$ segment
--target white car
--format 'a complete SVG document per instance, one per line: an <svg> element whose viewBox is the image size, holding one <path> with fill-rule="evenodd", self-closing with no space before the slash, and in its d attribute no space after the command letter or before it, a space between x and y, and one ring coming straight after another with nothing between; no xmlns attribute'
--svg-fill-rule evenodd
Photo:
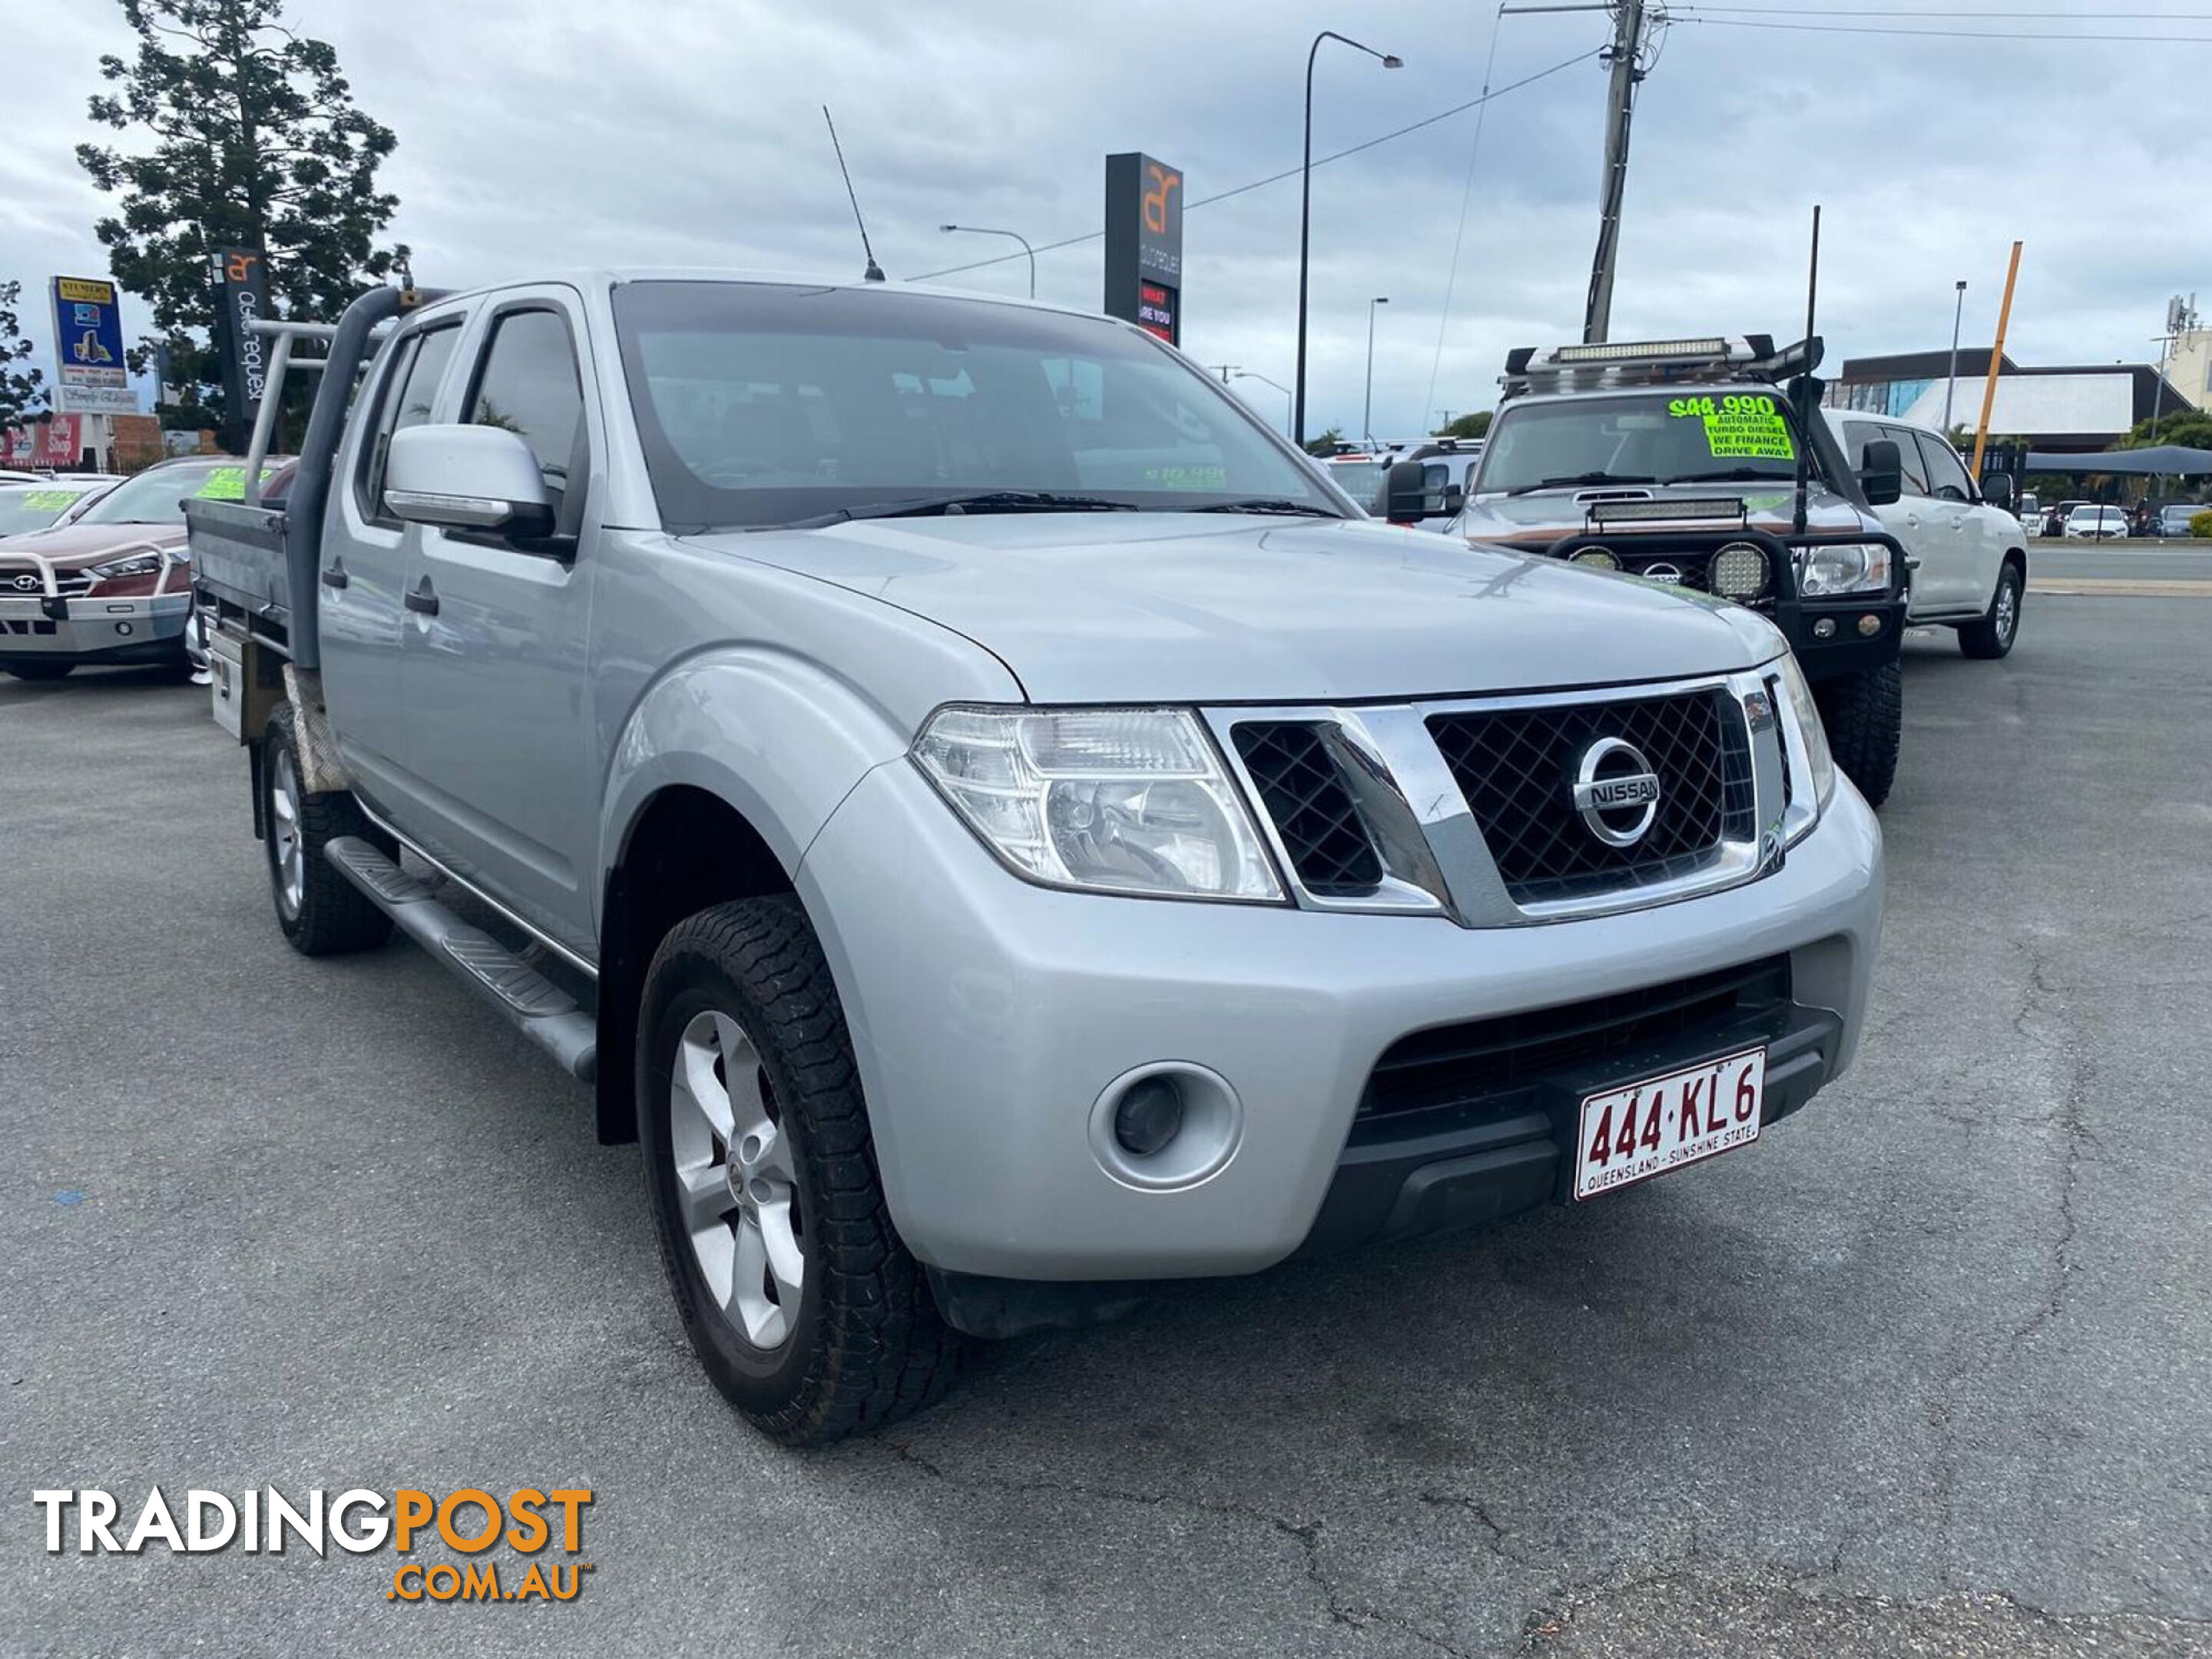
<svg viewBox="0 0 2212 1659"><path fill-rule="evenodd" d="M2129 533L2126 515L2120 508L2111 506L2086 505L2075 508L2066 519L2062 532L2064 539L2124 539Z"/></svg>
<svg viewBox="0 0 2212 1659"><path fill-rule="evenodd" d="M2027 579L2027 531L2014 514L1988 502L1974 485L1965 464L1942 434L1891 418L1832 408L1823 412L1853 468L1866 471L1869 445L1885 441L1897 446L1903 490L1897 501L1875 508L1882 526L1905 548L1909 574L1909 623L1952 626L1959 631L1962 650L1970 657L1994 659L2008 655L2016 637Z"/></svg>

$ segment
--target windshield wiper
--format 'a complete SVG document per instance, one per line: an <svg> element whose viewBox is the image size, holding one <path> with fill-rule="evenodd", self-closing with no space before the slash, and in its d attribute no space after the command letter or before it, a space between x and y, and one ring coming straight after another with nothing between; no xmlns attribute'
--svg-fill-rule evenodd
<svg viewBox="0 0 2212 1659"><path fill-rule="evenodd" d="M1758 481L1786 484L1793 480L1794 474L1778 475L1773 472L1749 467L1737 467L1672 477L1660 481L1664 485L1706 483Z"/></svg>
<svg viewBox="0 0 2212 1659"><path fill-rule="evenodd" d="M1547 489L1609 484L1650 484L1658 481L1653 477L1637 475L1615 475L1601 470L1577 474L1546 477L1532 483L1510 488L1504 492L1507 496L1516 496Z"/></svg>
<svg viewBox="0 0 2212 1659"><path fill-rule="evenodd" d="M1177 509L1188 513L1264 514L1309 516L1334 519L1340 515L1322 507L1286 498L1252 498Z"/></svg>
<svg viewBox="0 0 2212 1659"><path fill-rule="evenodd" d="M1097 497L1041 491L1000 490L951 495L921 497L838 508L829 513L787 522L782 528L820 527L849 520L884 518L962 514L972 511L1032 511L1045 512L1139 511L1133 504Z"/></svg>

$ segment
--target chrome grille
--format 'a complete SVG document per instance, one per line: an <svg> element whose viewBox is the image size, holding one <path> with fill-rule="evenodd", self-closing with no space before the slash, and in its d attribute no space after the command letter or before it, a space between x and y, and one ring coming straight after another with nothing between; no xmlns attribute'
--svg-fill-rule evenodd
<svg viewBox="0 0 2212 1659"><path fill-rule="evenodd" d="M38 568L0 562L0 599L32 599L44 597L47 593L42 572ZM64 598L85 594L92 586L91 577L82 572L57 572L55 590ZM29 578L29 586L21 585L23 578Z"/></svg>
<svg viewBox="0 0 2212 1659"><path fill-rule="evenodd" d="M1431 717L1427 726L1463 793L1510 899L1523 906L1674 879L1694 872L1719 854L1723 842L1752 839L1756 816L1748 736L1739 704L1723 690L1713 688L1661 697L1441 714ZM1644 753L1659 781L1659 804L1648 831L1632 847L1613 847L1589 831L1572 802L1576 766L1591 744L1606 737L1622 738Z"/></svg>

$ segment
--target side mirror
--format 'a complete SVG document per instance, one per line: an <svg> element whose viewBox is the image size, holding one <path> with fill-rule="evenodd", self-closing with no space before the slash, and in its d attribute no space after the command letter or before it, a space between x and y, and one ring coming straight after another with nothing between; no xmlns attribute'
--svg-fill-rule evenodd
<svg viewBox="0 0 2212 1659"><path fill-rule="evenodd" d="M1389 467L1382 495L1385 517L1394 524L1413 524L1426 516L1428 498L1425 489L1425 471L1422 462L1401 461Z"/></svg>
<svg viewBox="0 0 2212 1659"><path fill-rule="evenodd" d="M1991 473L1984 478L1982 484L1984 501L2002 510L2011 510L2015 501L2013 476L2008 473Z"/></svg>
<svg viewBox="0 0 2212 1659"><path fill-rule="evenodd" d="M1865 444L1858 477L1869 504L1876 507L1895 503L1903 495L1902 455L1896 441L1887 440L1875 440Z"/></svg>
<svg viewBox="0 0 2212 1659"><path fill-rule="evenodd" d="M400 430L391 438L386 465L385 502L392 514L408 522L445 528L479 530L522 538L550 536L556 522L552 502L534 453L521 435L501 428L479 425L423 425Z"/></svg>

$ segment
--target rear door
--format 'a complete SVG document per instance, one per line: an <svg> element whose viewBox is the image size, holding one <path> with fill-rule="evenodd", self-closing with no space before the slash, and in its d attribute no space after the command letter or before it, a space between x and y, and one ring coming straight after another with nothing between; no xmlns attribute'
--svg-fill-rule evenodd
<svg viewBox="0 0 2212 1659"><path fill-rule="evenodd" d="M324 686L340 751L368 801L403 821L410 816L414 791L404 757L404 718L400 678L404 617L402 592L413 540L420 532L391 514L383 499L385 459L392 432L434 419L466 313L454 310L434 314L395 337L385 349L357 407L355 439L331 488L319 583L318 626Z"/></svg>
<svg viewBox="0 0 2212 1659"><path fill-rule="evenodd" d="M410 569L404 667L409 756L422 782L422 844L443 863L561 944L589 952L599 778L592 757L588 635L592 576L593 459L606 453L580 295L562 285L505 290L487 306L465 343L457 421L515 431L531 446L556 507L556 535L535 541L422 526Z"/></svg>

